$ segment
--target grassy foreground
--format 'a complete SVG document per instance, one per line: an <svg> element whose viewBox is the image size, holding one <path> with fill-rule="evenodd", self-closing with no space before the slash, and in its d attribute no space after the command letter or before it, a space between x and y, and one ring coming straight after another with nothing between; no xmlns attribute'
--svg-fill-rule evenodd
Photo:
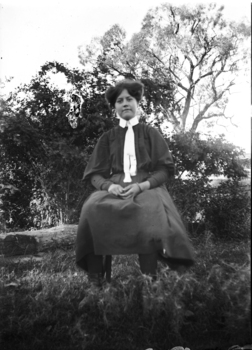
<svg viewBox="0 0 252 350"><path fill-rule="evenodd" d="M113 272L111 284L94 296L88 285L86 275L75 266L74 251L57 251L46 254L41 261L31 261L15 263L6 261L1 263L0 301L0 349L5 350L43 350L83 349L88 350L144 350L150 348L154 350L167 350L177 346L187 347L192 350L215 349L226 349L237 344L241 346L251 344L250 321L250 247L248 242L214 242L209 234L193 240L197 258L195 266L185 274L180 275L159 264L158 280L153 285L147 277L141 276L136 256L118 256L113 258L112 266ZM89 296L89 301L82 310L78 310L79 303L85 296Z"/></svg>

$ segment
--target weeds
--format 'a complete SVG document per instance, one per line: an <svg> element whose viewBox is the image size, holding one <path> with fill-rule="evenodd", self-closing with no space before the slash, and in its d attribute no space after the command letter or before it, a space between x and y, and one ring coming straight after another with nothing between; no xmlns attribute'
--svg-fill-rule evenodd
<svg viewBox="0 0 252 350"><path fill-rule="evenodd" d="M112 283L106 286L98 293L92 295L82 311L78 309L79 302L91 293L85 273L76 268L74 251L64 252L57 251L47 254L40 262L32 261L16 264L7 262L1 267L0 302L1 349L6 350L12 349L29 350L55 349L88 350L102 349L143 350L151 347L155 350L168 350L177 344L194 350L220 347L224 349L236 344L244 345L251 343L250 324L250 263L248 253L248 243L223 243L215 242L209 233L199 240L194 242L197 258L195 266L189 271L181 275L159 264L158 278L153 284L148 277L140 275L136 256L118 256L113 258L112 274Z"/></svg>

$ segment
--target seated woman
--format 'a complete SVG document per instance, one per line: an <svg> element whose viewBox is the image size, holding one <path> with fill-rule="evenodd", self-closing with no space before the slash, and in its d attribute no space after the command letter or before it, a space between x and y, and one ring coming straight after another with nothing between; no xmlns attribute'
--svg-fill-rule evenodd
<svg viewBox="0 0 252 350"><path fill-rule="evenodd" d="M137 110L145 88L141 82L126 79L109 88L106 92L105 97L110 106L114 108L119 120L119 125L104 133L100 138L86 167L83 178L90 181L97 190L88 197L84 204L81 212L77 234L76 255L76 261L78 266L87 271L90 282L98 286L102 283L103 255L138 254L141 272L155 277L158 258L170 266L183 266L188 267L193 264L193 251L181 219L165 185L174 174L174 164L166 142L157 129L138 122Z"/></svg>

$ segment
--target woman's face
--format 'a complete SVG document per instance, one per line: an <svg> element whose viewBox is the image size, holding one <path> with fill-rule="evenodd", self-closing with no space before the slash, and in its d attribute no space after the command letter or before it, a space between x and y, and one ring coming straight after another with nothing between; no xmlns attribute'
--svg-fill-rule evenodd
<svg viewBox="0 0 252 350"><path fill-rule="evenodd" d="M130 95L126 89L124 89L118 97L117 97L115 105L115 109L119 116L124 119L127 120L129 120L136 116L138 105L138 103L136 99Z"/></svg>

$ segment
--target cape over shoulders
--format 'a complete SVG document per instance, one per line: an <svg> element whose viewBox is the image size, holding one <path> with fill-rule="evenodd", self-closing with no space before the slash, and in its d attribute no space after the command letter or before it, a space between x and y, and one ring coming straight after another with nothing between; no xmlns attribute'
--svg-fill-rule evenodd
<svg viewBox="0 0 252 350"><path fill-rule="evenodd" d="M144 135L144 137L152 136L163 137L159 131L159 130L149 125L142 123L140 123L133 127L133 131L134 130L140 129ZM118 134L125 130L118 125L105 132L101 135L100 139L111 139L115 138Z"/></svg>
<svg viewBox="0 0 252 350"><path fill-rule="evenodd" d="M174 174L174 165L171 154L170 155L168 144L160 132L156 128L142 123L133 126L136 138L135 150L139 169L149 172L153 172L165 167L167 172L172 175ZM102 134L97 143L85 169L83 179L89 177L93 174L99 174L108 179L112 171L114 174L123 172L123 157L124 141L127 128L123 128L118 125L107 131Z"/></svg>

